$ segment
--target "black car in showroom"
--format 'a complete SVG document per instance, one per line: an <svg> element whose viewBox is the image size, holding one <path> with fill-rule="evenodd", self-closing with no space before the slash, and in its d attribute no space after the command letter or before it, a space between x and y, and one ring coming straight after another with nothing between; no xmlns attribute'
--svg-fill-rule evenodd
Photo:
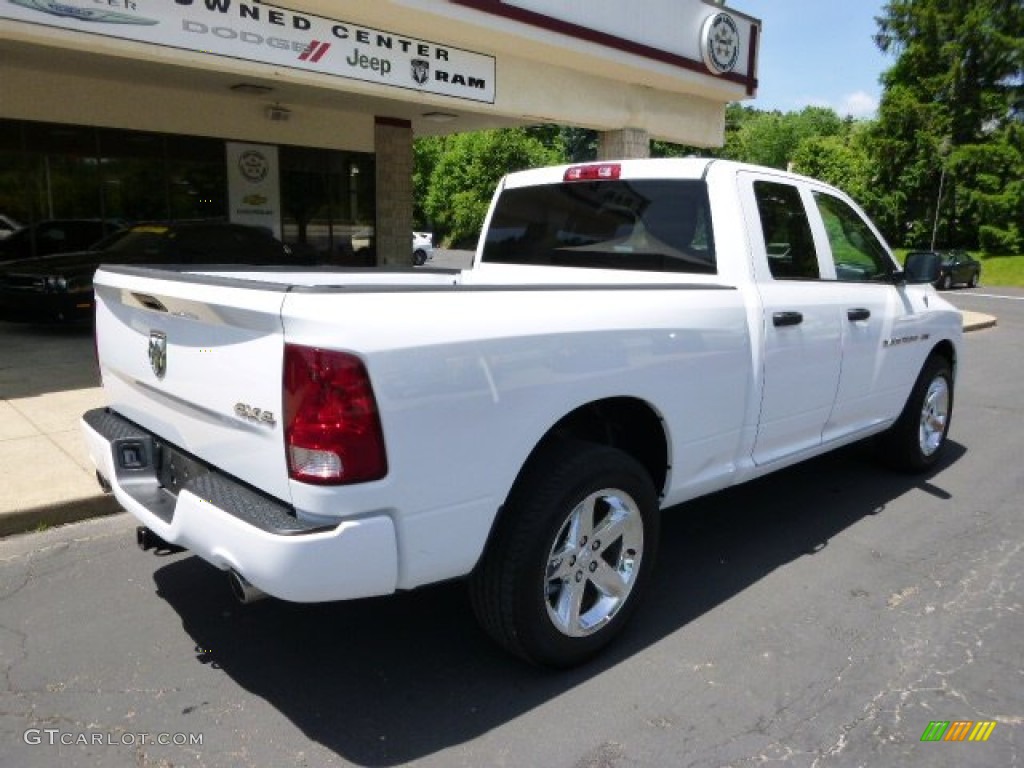
<svg viewBox="0 0 1024 768"><path fill-rule="evenodd" d="M97 242L124 226L124 222L118 222L95 219L48 219L29 226L19 228L11 232L0 240L0 262L17 259L25 259L94 248Z"/></svg>
<svg viewBox="0 0 1024 768"><path fill-rule="evenodd" d="M971 288L975 287L980 283L981 263L964 250L948 250L946 251L917 251L911 253L936 253L941 260L939 274L934 284L937 289L946 290L950 289L956 285L965 285Z"/></svg>
<svg viewBox="0 0 1024 768"><path fill-rule="evenodd" d="M0 263L0 320L36 322L62 322L91 321L94 311L93 275L100 264L153 265L157 264L200 265L302 266L288 247L265 229L218 221L166 224L140 224L117 231L99 242L90 250L17 260Z"/></svg>

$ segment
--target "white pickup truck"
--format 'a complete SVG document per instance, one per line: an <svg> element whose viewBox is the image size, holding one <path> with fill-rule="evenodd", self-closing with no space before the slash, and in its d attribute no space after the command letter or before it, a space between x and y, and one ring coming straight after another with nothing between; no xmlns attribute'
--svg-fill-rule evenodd
<svg viewBox="0 0 1024 768"><path fill-rule="evenodd" d="M505 177L495 195L472 269L464 271L102 267L96 274L98 356L109 407L84 414L84 434L101 483L140 521L140 545L186 548L229 574L236 593L246 601L266 594L294 602L330 601L386 594L467 576L473 607L486 631L512 652L541 665L571 665L590 657L622 629L650 577L658 541L660 510L874 435L884 458L907 469L924 469L937 461L950 425L962 317L930 287L939 265L924 255L901 268L867 217L837 189L791 174L714 159L605 162L527 171Z"/></svg>

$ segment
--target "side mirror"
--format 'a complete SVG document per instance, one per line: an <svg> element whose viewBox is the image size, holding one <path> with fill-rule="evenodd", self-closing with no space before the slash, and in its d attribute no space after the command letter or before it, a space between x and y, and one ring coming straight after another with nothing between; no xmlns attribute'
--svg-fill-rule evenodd
<svg viewBox="0 0 1024 768"><path fill-rule="evenodd" d="M922 284L933 283L938 279L941 269L942 259L938 254L931 252L914 252L907 256L901 276L903 281L909 284Z"/></svg>

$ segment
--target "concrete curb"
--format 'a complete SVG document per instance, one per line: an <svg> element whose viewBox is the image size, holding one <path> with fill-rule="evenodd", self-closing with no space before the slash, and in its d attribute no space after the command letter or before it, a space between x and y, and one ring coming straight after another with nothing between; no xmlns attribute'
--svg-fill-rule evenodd
<svg viewBox="0 0 1024 768"><path fill-rule="evenodd" d="M4 513L0 518L0 538L40 530L45 528L77 522L87 519L114 514L123 511L113 495L102 494L98 492L95 496L64 501L60 503Z"/></svg>
<svg viewBox="0 0 1024 768"><path fill-rule="evenodd" d="M0 517L0 538L35 531L42 528L72 523L91 518L114 514L123 511L112 495L102 493L97 486L96 494L77 499L66 500L58 503L3 513ZM980 313L965 311L963 315L963 328L966 333L993 327L997 324L997 317Z"/></svg>
<svg viewBox="0 0 1024 768"><path fill-rule="evenodd" d="M981 330L993 327L997 325L997 318L993 316L976 312L962 311L963 321L963 329L965 333Z"/></svg>

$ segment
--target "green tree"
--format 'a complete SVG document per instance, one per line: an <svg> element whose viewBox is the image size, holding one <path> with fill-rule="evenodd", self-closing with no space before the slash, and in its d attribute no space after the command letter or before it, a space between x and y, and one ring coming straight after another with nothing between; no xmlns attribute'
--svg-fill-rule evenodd
<svg viewBox="0 0 1024 768"><path fill-rule="evenodd" d="M433 227L431 220L425 209L425 201L429 193L432 178L435 168L445 153L449 137L439 136L426 136L418 138L414 141L414 164L413 175L414 197L414 228L419 229L429 229Z"/></svg>
<svg viewBox="0 0 1024 768"><path fill-rule="evenodd" d="M527 136L538 139L544 146L558 154L561 158L561 162L575 163L592 161L597 158L598 138L598 131L577 127L553 125L548 124L526 128Z"/></svg>
<svg viewBox="0 0 1024 768"><path fill-rule="evenodd" d="M782 169L786 169L793 160L797 149L804 140L814 137L826 137L839 135L843 130L843 120L830 108L808 106L799 112L784 113L776 112L762 112L746 117L735 140L732 150L740 156L732 158L747 162Z"/></svg>
<svg viewBox="0 0 1024 768"><path fill-rule="evenodd" d="M795 172L821 180L840 188L868 210L877 208L878 200L876 196L874 180L878 172L870 152L869 137L870 123L855 123L849 121L840 135L816 135L808 137L801 141L792 156L792 165Z"/></svg>
<svg viewBox="0 0 1024 768"><path fill-rule="evenodd" d="M1005 131L1005 135L992 142L968 144L957 149L949 159L949 175L954 179L969 179L973 182L970 186L962 185L955 203L960 220L978 223L978 245L986 251L998 254L1012 254L1024 251L1024 153L1020 150L1024 145L1024 125L1009 125Z"/></svg>
<svg viewBox="0 0 1024 768"><path fill-rule="evenodd" d="M883 207L890 214L882 223L889 236L906 245L927 244L934 224L938 222L938 245L971 247L996 244L1020 250L1024 199L1019 181L1024 170L1021 135L1024 101L1024 4L1017 0L889 0L878 20L876 41L882 51L896 55L895 64L883 76L884 91L873 143L881 188L887 191Z"/></svg>
<svg viewBox="0 0 1024 768"><path fill-rule="evenodd" d="M788 166L801 142L809 138L838 135L846 130L846 123L830 108L808 107L799 112L785 113L774 111L767 112L737 103L731 103L726 107L724 141L722 148L701 148L656 141L652 142L652 157L676 157L695 156L720 158L769 166L783 169Z"/></svg>
<svg viewBox="0 0 1024 768"><path fill-rule="evenodd" d="M422 202L425 213L448 242L467 242L478 236L496 185L503 175L513 171L560 163L563 158L556 150L548 148L539 140L528 135L525 129L505 129L450 136L445 141L443 151L433 168L428 189Z"/></svg>

